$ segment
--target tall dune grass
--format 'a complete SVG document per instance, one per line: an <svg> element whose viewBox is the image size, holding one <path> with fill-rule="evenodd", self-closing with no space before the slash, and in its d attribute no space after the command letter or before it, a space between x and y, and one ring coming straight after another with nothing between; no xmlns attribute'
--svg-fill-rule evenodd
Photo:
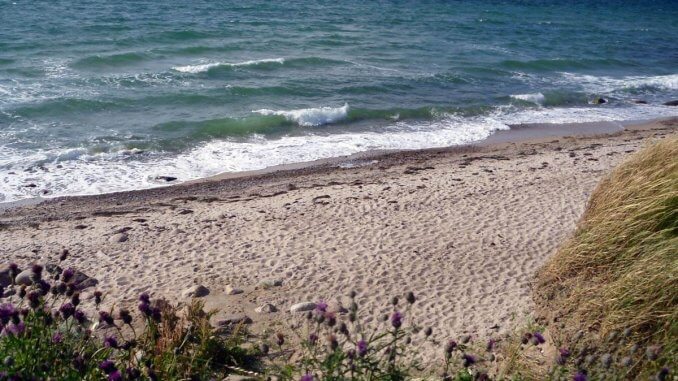
<svg viewBox="0 0 678 381"><path fill-rule="evenodd" d="M539 272L536 290L537 304L547 318L555 337L565 346L578 346L581 356L610 353L615 360L624 361L632 360L629 376L649 375L663 366L676 366L678 347L678 137L673 136L645 148L620 165L610 176L600 183L592 195L584 215L574 235ZM650 346L639 351L629 343L640 342Z"/></svg>

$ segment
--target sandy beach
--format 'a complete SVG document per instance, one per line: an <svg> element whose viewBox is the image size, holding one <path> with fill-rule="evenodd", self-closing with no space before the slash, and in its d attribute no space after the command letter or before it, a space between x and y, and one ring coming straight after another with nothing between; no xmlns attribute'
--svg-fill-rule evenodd
<svg viewBox="0 0 678 381"><path fill-rule="evenodd" d="M99 280L99 288L111 294L106 305L132 304L141 291L179 303L189 300L183 292L196 284L208 287L207 306L220 309L215 319L246 314L253 322L250 329L256 334L265 323L288 321L292 304L323 299L335 305L352 289L358 293L363 316L373 323L389 308L389 299L413 290L419 302L405 317L420 326L431 326L439 340L467 334L480 338L507 332L513 324L524 322L532 307L530 285L535 271L573 230L596 183L616 165L651 140L673 134L678 126L675 119L630 126L620 132L572 137L546 137L454 148L367 155L347 161L337 160L312 166L241 176L225 176L171 187L97 196L56 199L0 212L0 249L2 262L14 261L24 266L34 261L55 262L60 249L67 248L71 254L66 263ZM277 311L257 313L256 308L269 303ZM265 280L280 280L282 286L262 287ZM229 296L229 285L244 292Z"/></svg>

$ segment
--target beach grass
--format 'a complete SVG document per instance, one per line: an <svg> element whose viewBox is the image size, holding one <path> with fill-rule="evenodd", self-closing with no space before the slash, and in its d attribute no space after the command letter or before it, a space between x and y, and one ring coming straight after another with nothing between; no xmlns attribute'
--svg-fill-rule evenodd
<svg viewBox="0 0 678 381"><path fill-rule="evenodd" d="M539 308L547 318L551 332L557 343L577 351L582 360L595 361L595 357L610 355L615 362L622 362L629 368L627 375L636 377L653 375L665 366L675 367L678 351L678 137L669 137L647 147L616 168L593 192L586 210L573 237L566 242L538 273L536 289L536 301Z"/></svg>

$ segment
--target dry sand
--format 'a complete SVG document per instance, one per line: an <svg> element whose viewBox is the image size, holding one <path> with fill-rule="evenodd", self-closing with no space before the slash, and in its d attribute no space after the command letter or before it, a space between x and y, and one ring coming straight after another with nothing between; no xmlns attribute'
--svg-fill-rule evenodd
<svg viewBox="0 0 678 381"><path fill-rule="evenodd" d="M614 134L580 137L564 137L471 147L385 154L354 161L354 168L337 168L336 162L299 169L228 179L218 179L159 189L99 196L61 199L4 211L0 217L0 262L14 261L24 266L33 261L54 261L57 250L68 247L72 256L65 262L100 280L100 289L109 292L108 303L130 304L142 290L175 301L186 301L181 292L198 283L209 288L208 305L222 310L218 316L245 314L254 320L252 330L259 333L264 323L289 321L291 305L302 301L335 300L353 290L358 292L363 315L377 317L388 311L390 298L412 290L420 299L405 319L434 328L434 336L442 340L467 334L480 338L508 331L513 323L523 323L532 306L529 286L535 271L573 230L596 183L613 167L652 138L660 138L676 131L677 119L641 125ZM259 314L253 310L266 302L276 306L279 312ZM257 286L265 279L280 279L283 285L266 289ZM227 284L245 290L241 295L226 295Z"/></svg>

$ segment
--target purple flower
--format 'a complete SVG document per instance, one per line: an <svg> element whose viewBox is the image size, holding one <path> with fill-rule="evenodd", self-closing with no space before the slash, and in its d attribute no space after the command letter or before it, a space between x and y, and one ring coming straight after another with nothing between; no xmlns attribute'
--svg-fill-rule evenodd
<svg viewBox="0 0 678 381"><path fill-rule="evenodd" d="M318 337L315 333L311 333L309 336L309 342L311 345L315 345L317 343Z"/></svg>
<svg viewBox="0 0 678 381"><path fill-rule="evenodd" d="M559 353L556 359L556 362L560 365L565 365L566 363L568 358L570 357L571 353L568 349L564 348L560 348L562 349L559 349Z"/></svg>
<svg viewBox="0 0 678 381"><path fill-rule="evenodd" d="M102 302L102 296L103 296L101 291L96 291L92 294L94 295L95 304L98 305Z"/></svg>
<svg viewBox="0 0 678 381"><path fill-rule="evenodd" d="M34 264L31 268L31 272L39 278L36 279L40 279L41 273L42 275L43 268L42 266L38 264Z"/></svg>
<svg viewBox="0 0 678 381"><path fill-rule="evenodd" d="M151 309L151 316L154 321L159 323L161 320L162 315L161 312L160 308L156 307L155 307Z"/></svg>
<svg viewBox="0 0 678 381"><path fill-rule="evenodd" d="M147 302L143 301L138 306L139 311L143 313L145 316L149 317L152 315L152 311L149 304Z"/></svg>
<svg viewBox="0 0 678 381"><path fill-rule="evenodd" d="M126 375L128 380L133 380L137 379L141 377L141 372L137 369L132 367L128 367L126 370Z"/></svg>
<svg viewBox="0 0 678 381"><path fill-rule="evenodd" d="M490 339L487 344L487 348L486 348L488 352L492 352L494 349L496 342L494 339Z"/></svg>
<svg viewBox="0 0 678 381"><path fill-rule="evenodd" d="M48 294L51 288L51 285L47 282L44 280L40 280L37 284L38 288L39 288L42 295L44 296Z"/></svg>
<svg viewBox="0 0 678 381"><path fill-rule="evenodd" d="M39 307L40 303L40 298L41 294L36 291L32 291L27 294L27 298L29 302L29 306L33 309L37 309Z"/></svg>
<svg viewBox="0 0 678 381"><path fill-rule="evenodd" d="M63 341L63 337L61 333L59 332L55 332L52 336L52 342L56 344L58 344L62 342Z"/></svg>
<svg viewBox="0 0 678 381"><path fill-rule="evenodd" d="M123 379L122 374L117 370L116 370L109 374L108 379L110 381L122 381Z"/></svg>
<svg viewBox="0 0 678 381"><path fill-rule="evenodd" d="M108 360L104 360L99 364L99 368L107 374L111 374L117 370L115 365L113 361Z"/></svg>
<svg viewBox="0 0 678 381"><path fill-rule="evenodd" d="M132 320L132 317L128 310L124 309L121 309L119 312L119 316L120 320L122 320L124 324L131 324Z"/></svg>
<svg viewBox="0 0 678 381"><path fill-rule="evenodd" d="M533 336L533 343L536 345L544 344L546 340L540 332L534 332L532 338Z"/></svg>
<svg viewBox="0 0 678 381"><path fill-rule="evenodd" d="M391 323L393 327L397 329L401 327L402 325L403 315L399 312L397 311L393 313L391 317Z"/></svg>
<svg viewBox="0 0 678 381"><path fill-rule="evenodd" d="M103 311L99 311L99 322L101 323L105 323L109 325L114 325L114 321L112 316L107 312Z"/></svg>
<svg viewBox="0 0 678 381"><path fill-rule="evenodd" d="M60 310L61 314L64 319L67 319L73 315L75 311L75 307L69 302L64 304L60 307L59 312Z"/></svg>
<svg viewBox="0 0 678 381"><path fill-rule="evenodd" d="M321 312L323 313L327 311L328 305L327 303L321 300L319 300L316 304L316 305L315 309L319 312Z"/></svg>
<svg viewBox="0 0 678 381"><path fill-rule="evenodd" d="M573 376L573 381L587 381L588 379L587 375L585 373L579 372Z"/></svg>
<svg viewBox="0 0 678 381"><path fill-rule="evenodd" d="M71 268L67 268L62 271L62 278L63 282L67 283L74 277L75 273L75 271Z"/></svg>
<svg viewBox="0 0 678 381"><path fill-rule="evenodd" d="M446 344L445 351L448 355L452 353L457 347L458 345L456 341L452 340L451 340Z"/></svg>
<svg viewBox="0 0 678 381"><path fill-rule="evenodd" d="M300 379L300 381L313 381L314 379L313 375L306 373L308 374L303 375Z"/></svg>
<svg viewBox="0 0 678 381"><path fill-rule="evenodd" d="M87 320L86 316L84 312L80 310L76 310L73 315L76 321L80 324L84 324Z"/></svg>
<svg viewBox="0 0 678 381"><path fill-rule="evenodd" d="M148 304L150 304L150 298L149 294L144 292L145 293L140 294L139 297L139 301Z"/></svg>
<svg viewBox="0 0 678 381"><path fill-rule="evenodd" d="M113 336L109 336L104 339L104 346L108 348L118 348L118 344L117 339Z"/></svg>
<svg viewBox="0 0 678 381"><path fill-rule="evenodd" d="M365 340L359 340L357 344L358 354L360 357L364 357L367 353L368 351L368 346Z"/></svg>
<svg viewBox="0 0 678 381"><path fill-rule="evenodd" d="M472 355L464 353L462 356L463 362L464 367L468 367L476 363L477 361L477 359Z"/></svg>
<svg viewBox="0 0 678 381"><path fill-rule="evenodd" d="M5 332L14 336L18 336L24 332L25 330L25 324L22 322L17 322L19 323L14 323L10 324L5 327Z"/></svg>
<svg viewBox="0 0 678 381"><path fill-rule="evenodd" d="M0 306L0 320L3 324L7 324L12 317L15 313L16 311L15 307L11 304L10 303L6 303L1 305Z"/></svg>

